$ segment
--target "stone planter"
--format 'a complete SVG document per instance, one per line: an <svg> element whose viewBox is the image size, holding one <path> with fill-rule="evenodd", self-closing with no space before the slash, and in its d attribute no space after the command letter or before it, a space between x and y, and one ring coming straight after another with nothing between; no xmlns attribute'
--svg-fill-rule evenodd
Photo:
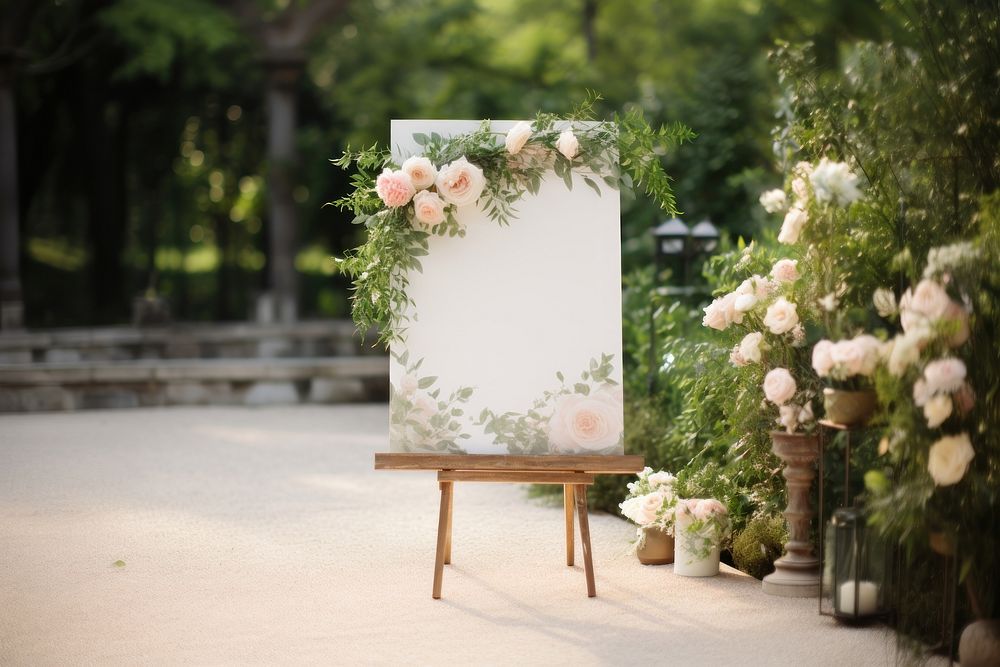
<svg viewBox="0 0 1000 667"><path fill-rule="evenodd" d="M877 405L877 395L873 390L849 391L830 388L823 389L825 418L832 422L846 426L860 426L866 423L873 413Z"/></svg>
<svg viewBox="0 0 1000 667"><path fill-rule="evenodd" d="M641 564L648 565L662 565L674 562L675 550L674 538L658 528L643 527L643 534L637 546L636 554Z"/></svg>
<svg viewBox="0 0 1000 667"><path fill-rule="evenodd" d="M817 436L776 431L771 433L773 443L772 450L785 464L783 472L786 482L788 505L783 513L789 530L789 538L785 546L785 555L775 561L775 571L763 579L762 588L765 593L788 597L814 597L819 595L820 573L820 563L816 557L810 538L810 522L814 514L809 505L809 493L812 481L815 476L814 465L819 455L819 441Z"/></svg>

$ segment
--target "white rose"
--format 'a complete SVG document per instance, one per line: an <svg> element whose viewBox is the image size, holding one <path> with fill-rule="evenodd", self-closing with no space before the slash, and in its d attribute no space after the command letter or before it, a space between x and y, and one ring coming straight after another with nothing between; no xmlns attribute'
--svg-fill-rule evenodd
<svg viewBox="0 0 1000 667"><path fill-rule="evenodd" d="M798 240L803 227L808 220L808 215L802 208L794 207L787 212L785 217L777 239L780 243L789 244L795 244Z"/></svg>
<svg viewBox="0 0 1000 667"><path fill-rule="evenodd" d="M770 275L779 282L791 282L796 280L799 276L797 269L797 260L785 259L781 259L774 264Z"/></svg>
<svg viewBox="0 0 1000 667"><path fill-rule="evenodd" d="M764 318L763 323L773 334L782 334L791 330L800 322L796 310L796 304L790 302L783 297L779 297L775 302L768 307Z"/></svg>
<svg viewBox="0 0 1000 667"><path fill-rule="evenodd" d="M564 130L559 136L556 142L556 148L561 153L570 161L579 154L579 141L572 130Z"/></svg>
<svg viewBox="0 0 1000 667"><path fill-rule="evenodd" d="M428 188L433 185L438 174L437 170L433 164L428 158L421 156L412 156L402 163L401 170L410 176L416 190L422 190Z"/></svg>
<svg viewBox="0 0 1000 667"><path fill-rule="evenodd" d="M835 292L830 292L818 301L819 304L825 311L830 312L835 311L839 304L839 301Z"/></svg>
<svg viewBox="0 0 1000 667"><path fill-rule="evenodd" d="M936 360L927 364L924 370L924 376L929 390L932 394L941 393L953 393L961 387L966 377L966 367L963 361L954 357Z"/></svg>
<svg viewBox="0 0 1000 667"><path fill-rule="evenodd" d="M648 476L647 480L652 488L656 489L660 487L671 487L675 484L676 480L675 476L665 471L659 471Z"/></svg>
<svg viewBox="0 0 1000 667"><path fill-rule="evenodd" d="M975 454L969 438L966 432L956 436L945 436L932 445L929 452L928 465L928 471L937 486L947 486L957 483L964 477L969 465Z"/></svg>
<svg viewBox="0 0 1000 667"><path fill-rule="evenodd" d="M912 291L908 289L899 302L900 320L904 333L919 329L927 330L933 322L946 316L949 312L952 302L944 289L932 280L925 279L920 281Z"/></svg>
<svg viewBox="0 0 1000 667"><path fill-rule="evenodd" d="M486 182L482 169L468 161L464 156L457 160L442 167L438 174L436 182L438 193L448 202L458 206L475 204L484 189Z"/></svg>
<svg viewBox="0 0 1000 667"><path fill-rule="evenodd" d="M530 123L522 121L515 124L508 132L505 139L505 146L508 153L512 155L519 153L532 135L532 128Z"/></svg>
<svg viewBox="0 0 1000 667"><path fill-rule="evenodd" d="M742 354L739 343L733 347L730 353L730 361L733 366L738 367L742 367L747 365L748 363Z"/></svg>
<svg viewBox="0 0 1000 667"><path fill-rule="evenodd" d="M760 275L755 274L745 280L733 291L737 296L750 295L754 296L759 300L765 298L772 292L775 287L775 283Z"/></svg>
<svg viewBox="0 0 1000 667"><path fill-rule="evenodd" d="M839 372L840 376L845 377L859 374L862 366L863 356L864 353L861 347L852 340L842 340L834 344L830 351L830 355L835 367Z"/></svg>
<svg viewBox="0 0 1000 667"><path fill-rule="evenodd" d="M873 294L873 303L878 314L882 317L889 317L897 313L897 305L895 295L891 289L885 288L877 288Z"/></svg>
<svg viewBox="0 0 1000 667"><path fill-rule="evenodd" d="M445 221L445 202L439 197L437 193L426 190L421 190L413 197L415 222L419 223L422 227L432 227Z"/></svg>
<svg viewBox="0 0 1000 667"><path fill-rule="evenodd" d="M733 302L733 307L735 311L742 313L748 312L755 306L758 301L757 297L752 294L741 294L743 295L736 296Z"/></svg>
<svg viewBox="0 0 1000 667"><path fill-rule="evenodd" d="M899 377L903 375L908 367L915 363L919 359L921 338L913 334L903 334L895 337L887 362L889 372L894 376Z"/></svg>
<svg viewBox="0 0 1000 667"><path fill-rule="evenodd" d="M923 407L923 411L929 428L936 428L942 424L952 413L953 409L953 403L951 397L946 394L938 394L927 401Z"/></svg>
<svg viewBox="0 0 1000 667"><path fill-rule="evenodd" d="M933 395L929 388L927 382L922 378L918 378L914 384L913 389L913 393L914 403L919 407L926 405Z"/></svg>
<svg viewBox="0 0 1000 667"><path fill-rule="evenodd" d="M604 450L618 445L621 440L624 427L622 407L610 394L595 392L588 396L573 394L560 398L549 421L549 435L553 451L564 453L587 452Z"/></svg>
<svg viewBox="0 0 1000 667"><path fill-rule="evenodd" d="M720 307L720 301L717 299L703 309L704 315L702 325L708 327L718 330L724 330L730 325L724 309Z"/></svg>
<svg viewBox="0 0 1000 667"><path fill-rule="evenodd" d="M807 184L805 178L801 177L796 177L791 184L792 191L796 198L796 204L803 209L809 197L809 193Z"/></svg>
<svg viewBox="0 0 1000 667"><path fill-rule="evenodd" d="M746 335L739 344L739 350L742 357L749 362L761 362L761 351L760 346L763 339L763 334L759 332L753 332Z"/></svg>
<svg viewBox="0 0 1000 667"><path fill-rule="evenodd" d="M859 374L866 376L872 376L880 359L881 341L877 338L867 334L855 337L854 342L859 348L862 356Z"/></svg>
<svg viewBox="0 0 1000 667"><path fill-rule="evenodd" d="M850 171L849 166L844 162L833 162L824 157L809 176L816 200L822 202L828 201L840 205L846 205L861 198L861 193L857 186L858 177Z"/></svg>
<svg viewBox="0 0 1000 667"><path fill-rule="evenodd" d="M780 189L774 189L763 192L760 196L759 201L763 208L769 213L775 213L786 210L787 202L786 193Z"/></svg>
<svg viewBox="0 0 1000 667"><path fill-rule="evenodd" d="M825 377L829 375L833 367L834 363L831 352L834 346L834 342L827 340L821 340L815 344L812 354L812 366L820 377Z"/></svg>
<svg viewBox="0 0 1000 667"><path fill-rule="evenodd" d="M788 433L793 433L798 425L798 418L800 411L800 406L790 403L779 406L779 423L785 428Z"/></svg>
<svg viewBox="0 0 1000 667"><path fill-rule="evenodd" d="M633 498L629 498L619 504L622 515L635 523L640 524L639 518L642 502L640 497L635 497Z"/></svg>
<svg viewBox="0 0 1000 667"><path fill-rule="evenodd" d="M789 371L783 368L777 368L770 371L765 377L763 387L766 398L773 403L780 406L784 404L794 396L796 389L796 383Z"/></svg>

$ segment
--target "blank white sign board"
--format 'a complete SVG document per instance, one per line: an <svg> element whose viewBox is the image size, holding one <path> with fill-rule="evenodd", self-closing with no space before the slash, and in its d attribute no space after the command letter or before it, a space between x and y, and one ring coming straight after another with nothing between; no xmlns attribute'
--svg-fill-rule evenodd
<svg viewBox="0 0 1000 667"><path fill-rule="evenodd" d="M428 256L420 257L422 272L410 271L407 293L415 304L409 309L404 341L391 345L391 451L488 454L623 454L621 341L620 213L618 192L594 177L602 191L600 196L576 174L572 191L550 171L536 196L527 193L515 206L517 212L508 227L497 224L478 205L459 208L456 216L467 232L464 237L430 236ZM395 162L423 152L412 135L437 133L445 137L476 130L481 121L395 120L390 127ZM499 144L513 121L493 121Z"/></svg>

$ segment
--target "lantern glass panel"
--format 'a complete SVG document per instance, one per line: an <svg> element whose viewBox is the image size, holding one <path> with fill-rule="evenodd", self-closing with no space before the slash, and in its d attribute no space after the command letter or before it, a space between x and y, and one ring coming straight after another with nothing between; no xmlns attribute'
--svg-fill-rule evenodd
<svg viewBox="0 0 1000 667"><path fill-rule="evenodd" d="M887 556L883 541L872 531L868 530L866 519L862 512L855 508L842 508L835 511L831 521L832 547L829 553L832 560L832 585L831 590L834 614L837 618L845 620L866 620L886 612Z"/></svg>

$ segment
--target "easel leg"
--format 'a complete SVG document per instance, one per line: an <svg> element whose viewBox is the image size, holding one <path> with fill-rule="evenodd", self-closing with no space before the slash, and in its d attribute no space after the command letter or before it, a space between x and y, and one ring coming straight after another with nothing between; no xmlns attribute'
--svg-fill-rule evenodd
<svg viewBox="0 0 1000 667"><path fill-rule="evenodd" d="M447 526L446 535L446 541L444 559L444 564L451 564L452 538L454 492L453 483L452 483L452 489L448 496Z"/></svg>
<svg viewBox="0 0 1000 667"><path fill-rule="evenodd" d="M449 507L450 509L453 486L453 482L440 482L441 496L435 565L432 596L435 599L440 599L447 541Z"/></svg>
<svg viewBox="0 0 1000 667"><path fill-rule="evenodd" d="M574 566L574 548L575 544L574 531L574 487L570 484L564 484L564 491L565 526L566 538L566 556L567 566Z"/></svg>
<svg viewBox="0 0 1000 667"><path fill-rule="evenodd" d="M575 493L578 517L579 519L582 548L584 556L586 580L587 581L588 597L596 597L596 589L592 558L587 501L587 492L586 485L579 484L575 486Z"/></svg>

